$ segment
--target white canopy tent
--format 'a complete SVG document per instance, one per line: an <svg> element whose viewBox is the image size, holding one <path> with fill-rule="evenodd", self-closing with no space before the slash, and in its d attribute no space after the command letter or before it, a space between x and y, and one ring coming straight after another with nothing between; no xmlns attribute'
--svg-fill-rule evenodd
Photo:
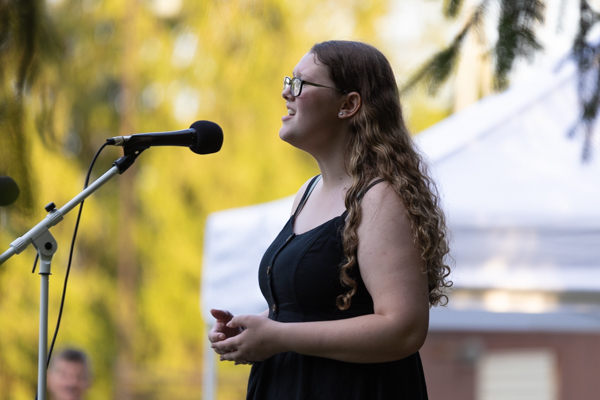
<svg viewBox="0 0 600 400"><path fill-rule="evenodd" d="M596 152L589 163L581 163L582 137L567 138L567 134L578 121L580 116L576 90L577 76L575 68L570 62L560 68L540 73L535 80L484 99L463 112L454 115L418 135L415 141L429 162L432 174L439 187L451 232L451 245L454 264L452 279L459 290L521 290L551 292L600 292L600 153ZM263 252L290 215L292 197L269 203L215 213L207 221L201 293L202 314L208 325L212 325L211 308L225 308L236 314L257 313L267 308L258 288L257 268ZM517 313L492 314L483 309L461 310L450 307L432 311L430 329L580 330L600 332L600 314L596 309L586 313L557 309L550 313L527 314ZM213 359L207 356L207 384L213 379ZM205 399L211 399L212 386L206 385ZM600 129L596 130L595 141L600 140Z"/></svg>
<svg viewBox="0 0 600 400"><path fill-rule="evenodd" d="M453 237L452 249L457 267L453 278L457 285L465 287L508 288L534 288L548 290L600 290L600 153L587 163L581 163L583 143L582 137L568 138L567 134L580 118L576 89L576 72L571 63L557 71L540 74L536 80L498 95L486 98L463 112L454 115L417 136L418 145L430 159L434 176L442 189L444 206Z"/></svg>

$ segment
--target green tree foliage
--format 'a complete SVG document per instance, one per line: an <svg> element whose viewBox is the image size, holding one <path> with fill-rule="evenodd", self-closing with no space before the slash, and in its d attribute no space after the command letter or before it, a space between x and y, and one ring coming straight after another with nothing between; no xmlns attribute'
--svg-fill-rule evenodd
<svg viewBox="0 0 600 400"><path fill-rule="evenodd" d="M498 39L494 44L490 44L489 52L494 64L494 81L496 89L501 90L506 88L509 83L508 76L519 59L531 59L535 54L543 49L536 36L536 27L544 23L544 12L548 1L540 0L480 0L470 13L464 26L447 47L443 49L433 56L418 69L403 87L401 91L406 92L423 83L433 95L448 79L456 68L466 36L484 29L485 15L495 4L499 9L497 24ZM584 141L582 160L588 160L591 156L593 128L600 103L600 77L597 59L600 54L600 44L589 42L589 32L600 20L600 14L590 7L587 0L579 0L579 30L572 47L572 55L578 65L579 77L578 93L581 110L581 120L570 132L571 137L579 131L583 131ZM444 15L450 19L455 19L460 13L463 6L463 0L445 0L443 9ZM569 0L559 0L564 3Z"/></svg>
<svg viewBox="0 0 600 400"><path fill-rule="evenodd" d="M9 175L20 182L21 200L17 206L20 212L29 213L33 207L32 178L30 168L30 139L24 131L28 128L25 124L27 109L25 101L29 93L40 90L40 76L46 73L42 66L50 67L58 62L61 52L59 41L55 28L45 12L43 2L38 0L6 0L0 2L0 120L4 121L0 138L0 175Z"/></svg>
<svg viewBox="0 0 600 400"><path fill-rule="evenodd" d="M108 182L86 201L69 280L64 313L56 347L75 345L88 351L94 364L94 384L88 399L198 399L201 390L204 326L198 308L204 220L209 212L276 199L291 194L318 169L311 158L279 140L277 133L286 110L281 96L282 80L314 42L330 39L357 39L376 44L376 19L386 12L386 1L319 1L291 2L283 0L193 1L172 2L123 0L56 0L52 1L0 1L0 173L14 176L24 193L16 204L0 210L0 251L44 217L43 205L53 200L59 208L82 190L87 167L96 151L108 137L143 132L183 129L199 118L217 122L225 132L224 148L215 155L199 156L184 148L150 149L143 153L132 168ZM37 375L38 276L30 273L35 252L32 247L0 266L0 399L34 399ZM51 230L60 247L53 260L50 295L50 326L54 329L76 211ZM222 367L225 372L219 398L240 398L248 368ZM92 173L92 181L105 172L122 153L119 148L105 148Z"/></svg>
<svg viewBox="0 0 600 400"><path fill-rule="evenodd" d="M535 25L543 22L544 3L540 0L498 0L500 10L497 24L498 34L498 39L491 49L495 73L495 85L497 89L505 89L508 84L507 76L518 58L531 57L535 51L543 49L535 36ZM424 64L409 82L405 85L404 90L408 90L418 83L424 82L433 93L447 80L458 61L465 37L470 33L483 29L484 17L491 7L492 0L482 0L473 10L463 27L447 48L434 55L429 61ZM447 18L456 19L460 13L463 4L462 0L447 0L444 9L444 14Z"/></svg>

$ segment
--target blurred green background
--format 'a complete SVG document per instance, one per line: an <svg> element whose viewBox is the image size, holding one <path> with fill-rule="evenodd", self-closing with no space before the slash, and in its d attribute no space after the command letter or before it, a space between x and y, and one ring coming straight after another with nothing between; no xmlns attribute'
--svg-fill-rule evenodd
<svg viewBox="0 0 600 400"><path fill-rule="evenodd" d="M280 94L283 79L315 42L332 39L359 40L374 44L390 57L400 83L424 58L414 57L425 49L441 47L448 36L440 19L441 2L429 2L422 16L424 31L399 45L389 40L391 0L288 1L284 0L195 1L73 0L31 1L0 1L0 87L0 174L14 177L22 191L17 203L0 209L0 251L46 216L43 206L52 201L60 208L83 189L85 174L95 152L108 137L145 132L184 129L198 119L212 120L223 128L225 139L220 153L200 157L184 148L167 147L147 150L126 173L114 178L86 201L78 237L57 348L72 345L90 352L95 378L88 399L199 399L202 392L203 338L206 333L198 307L204 223L210 212L268 201L293 194L303 182L318 171L311 157L280 141L277 134L286 108ZM39 275L30 273L36 252L32 246L0 267L0 399L33 399L36 393L39 289ZM60 247L53 260L50 284L50 334L54 330L76 215L75 209L52 232ZM451 107L443 95L435 101L417 93L404 100L410 128L415 133L449 115ZM220 363L218 399L239 399L244 397L248 368ZM107 147L93 169L92 181L104 173L121 154L121 148ZM426 27L439 21L435 30Z"/></svg>

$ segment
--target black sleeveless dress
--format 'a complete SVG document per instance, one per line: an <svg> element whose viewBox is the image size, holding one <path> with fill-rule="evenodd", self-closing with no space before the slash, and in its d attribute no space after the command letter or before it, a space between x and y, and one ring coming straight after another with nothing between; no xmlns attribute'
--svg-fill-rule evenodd
<svg viewBox="0 0 600 400"><path fill-rule="evenodd" d="M372 299L361 278L358 267L353 268L358 289L352 300L350 309L340 311L336 305L337 296L347 291L338 281L343 255L341 231L346 217L345 213L307 232L297 235L293 233L293 221L301 209L318 177L315 177L305 192L298 208L263 256L259 270L259 282L261 290L269 306L269 318L281 322L303 322L336 320L374 313ZM428 399L421 361L418 352L402 360L380 363L353 363L289 352L277 354L262 362L253 363L249 379L247 400L419 400Z"/></svg>

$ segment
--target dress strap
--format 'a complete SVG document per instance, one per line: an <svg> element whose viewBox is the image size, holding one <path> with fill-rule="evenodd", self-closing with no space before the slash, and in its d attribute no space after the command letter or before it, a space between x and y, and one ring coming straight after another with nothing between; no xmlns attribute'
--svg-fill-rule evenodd
<svg viewBox="0 0 600 400"><path fill-rule="evenodd" d="M361 201L363 196L375 185L384 181L384 179L378 179L369 184L367 187L360 191L357 197L357 198L359 202Z"/></svg>
<svg viewBox="0 0 600 400"><path fill-rule="evenodd" d="M366 187L362 190L359 193L357 197L358 200L360 204L360 202L364 196L371 188L377 184L386 181L383 179L377 179L371 183ZM342 215L343 220L347 217L348 212L347 208Z"/></svg>
<svg viewBox="0 0 600 400"><path fill-rule="evenodd" d="M302 197L298 206L296 210L293 215L294 218L298 215L304 206L308 198L318 182L320 181L321 177L321 175L316 175L311 181Z"/></svg>

